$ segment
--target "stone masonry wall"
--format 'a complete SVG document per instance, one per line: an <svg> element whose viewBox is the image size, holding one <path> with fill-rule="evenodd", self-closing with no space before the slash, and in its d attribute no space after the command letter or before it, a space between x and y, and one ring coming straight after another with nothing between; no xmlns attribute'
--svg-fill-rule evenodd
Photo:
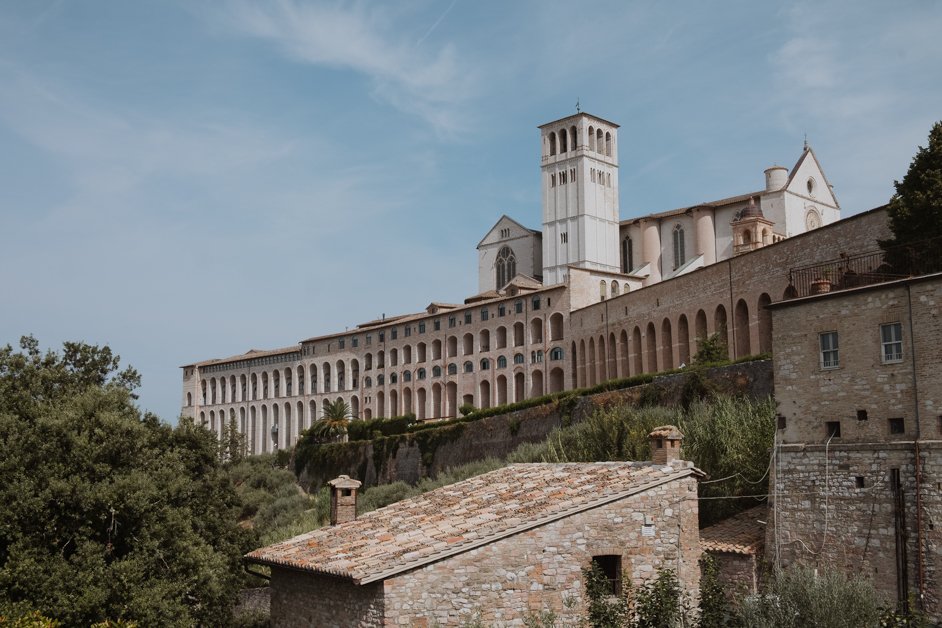
<svg viewBox="0 0 942 628"><path fill-rule="evenodd" d="M795 300L772 308L775 329L774 360L777 399L784 426L777 434L778 454L771 485L772 503L767 539L769 558L784 566L797 562L819 566L834 566L851 573L870 576L876 588L890 603L900 596L918 598L921 581L925 597L923 604L936 618L940 617L942 538L936 524L942 520L942 357L937 349L942 343L942 277L934 276ZM880 324L902 323L903 359L884 363L880 337ZM819 338L822 332L838 332L839 364L835 369L822 367ZM827 422L840 424L840 436L832 438ZM901 499L897 501L893 478L898 473ZM901 429L895 429L890 419L902 419Z"/></svg>
<svg viewBox="0 0 942 628"><path fill-rule="evenodd" d="M351 628L361 626L382 626L384 612L383 583L356 586L345 580L287 569L272 568L271 593L271 627L276 628L298 628L305 627L328 628Z"/></svg>
<svg viewBox="0 0 942 628"><path fill-rule="evenodd" d="M593 555L621 554L623 575L636 587L655 575L658 568L675 569L684 588L695 600L698 593L700 552L698 526L696 480L689 476L623 500L574 515L498 541L390 579L385 582L385 612L387 625L416 626L457 625L476 617L486 625L522 626L528 614L551 609L562 623L584 616L584 591L581 569L590 564ZM641 535L646 515L654 526L654 536Z"/></svg>

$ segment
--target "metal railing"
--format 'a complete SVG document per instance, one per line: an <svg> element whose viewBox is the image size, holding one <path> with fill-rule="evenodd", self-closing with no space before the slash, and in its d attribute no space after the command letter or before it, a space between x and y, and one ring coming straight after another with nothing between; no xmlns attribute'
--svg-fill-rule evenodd
<svg viewBox="0 0 942 628"><path fill-rule="evenodd" d="M854 255L841 254L839 258L816 264L789 269L789 285L786 299L882 283L919 275L942 271L942 238L934 238L922 242Z"/></svg>

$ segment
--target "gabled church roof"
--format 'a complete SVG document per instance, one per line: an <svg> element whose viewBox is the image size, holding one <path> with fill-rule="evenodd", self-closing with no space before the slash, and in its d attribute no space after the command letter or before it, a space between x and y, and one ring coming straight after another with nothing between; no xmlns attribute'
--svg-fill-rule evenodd
<svg viewBox="0 0 942 628"><path fill-rule="evenodd" d="M787 188L791 185L800 168L809 155L814 161L817 168L824 180L824 183L836 206L840 207L839 202L833 191L825 172L810 145L806 144L802 154L791 171L785 186Z"/></svg>
<svg viewBox="0 0 942 628"><path fill-rule="evenodd" d="M537 230L531 229L526 227L517 221L504 214L503 214L488 231L478 244L476 248L480 248L491 234L496 230L503 221L508 221L528 233L535 235L542 236L542 232Z"/></svg>

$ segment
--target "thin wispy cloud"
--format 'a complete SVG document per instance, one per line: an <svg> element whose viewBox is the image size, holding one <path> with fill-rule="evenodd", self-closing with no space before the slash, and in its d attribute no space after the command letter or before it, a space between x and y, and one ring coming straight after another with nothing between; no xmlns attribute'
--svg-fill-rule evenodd
<svg viewBox="0 0 942 628"><path fill-rule="evenodd" d="M371 81L374 95L403 111L424 117L441 134L460 134L464 129L458 111L472 92L470 69L462 64L453 45L444 45L435 52L413 43L398 29L393 15L374 5L353 4L335 5L304 4L290 0L281 0L268 4L237 2L230 4L225 19L237 33L269 42L291 58L299 62L340 70L353 70ZM444 14L418 42L423 41L439 24Z"/></svg>

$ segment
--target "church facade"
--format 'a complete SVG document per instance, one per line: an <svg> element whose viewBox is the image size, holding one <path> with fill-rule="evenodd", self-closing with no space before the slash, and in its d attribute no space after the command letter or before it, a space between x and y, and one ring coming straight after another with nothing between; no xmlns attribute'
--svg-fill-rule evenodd
<svg viewBox="0 0 942 628"><path fill-rule="evenodd" d="M310 337L288 347L184 364L182 412L218 432L233 418L254 454L292 446L301 431L322 415L325 402L343 399L358 419L413 413L421 420L455 417L461 404L489 407L592 384L611 378L674 368L689 361L698 339L715 332L727 339L733 358L771 349L770 324L764 305L779 300L788 283L785 268L835 256L845 237L866 244L886 231L879 218L865 214L840 223L840 207L812 150L806 146L792 170L777 165L767 169L757 189L718 200L628 219L620 219L618 184L618 125L583 112L540 126L541 151L542 229L531 229L503 215L478 244L478 293L458 304L431 302L423 311L361 323L347 332Z"/></svg>

